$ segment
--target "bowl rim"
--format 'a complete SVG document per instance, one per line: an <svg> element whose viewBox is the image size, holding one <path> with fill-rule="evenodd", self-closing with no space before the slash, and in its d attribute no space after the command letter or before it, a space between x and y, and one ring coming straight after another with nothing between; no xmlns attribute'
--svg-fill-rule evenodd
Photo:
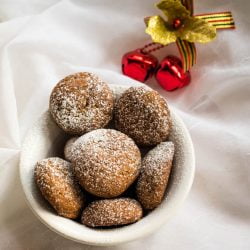
<svg viewBox="0 0 250 250"><path fill-rule="evenodd" d="M182 130L185 135L185 142L189 149L189 165L188 163L189 170L185 176L184 180L180 183L182 190L178 194L178 199L177 196L171 204L172 210L170 207L167 216L165 213L167 206L163 206L157 211L158 215L153 218L148 215L141 220L148 220L150 227L146 227L141 230L134 230L133 233L122 233L122 230L117 230L118 234L113 238L108 241L102 237L96 238L98 234L96 234L97 231L89 228L88 230L92 230L94 237L90 237L89 233L85 236L86 235L69 235L68 230L59 226L51 220L50 222L39 206L37 201L32 197L31 192L28 188L26 184L27 181L25 171L21 171L25 166L25 159L26 155L23 153L25 148L28 147L29 137L32 132L41 121L48 111L43 113L39 118L28 131L22 144L19 168L19 175L23 192L24 192L26 201L28 205L31 209L33 213L43 224L53 231L66 238L83 244L103 246L109 246L116 245L129 242L148 235L153 232L158 228L162 226L169 218L173 216L183 203L187 196L191 188L193 182L195 171L195 156L193 144L189 133L184 123L174 109L170 105L170 110L171 114L177 121ZM137 225L141 222L140 221L136 223L122 227L128 229L127 231L133 228L138 229ZM121 86L125 89L130 86ZM104 231L100 233L105 235ZM107 232L109 230L104 230ZM66 218L61 217L62 219ZM156 220L158 216L158 220Z"/></svg>

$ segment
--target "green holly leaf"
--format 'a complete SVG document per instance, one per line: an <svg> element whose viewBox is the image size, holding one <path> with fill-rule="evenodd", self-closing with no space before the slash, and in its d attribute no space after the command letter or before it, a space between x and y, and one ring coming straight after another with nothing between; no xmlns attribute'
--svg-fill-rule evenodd
<svg viewBox="0 0 250 250"><path fill-rule="evenodd" d="M165 45L176 41L177 37L176 33L168 27L168 26L163 18L159 16L153 16L151 17L150 17L147 23L147 27L145 31L148 35L149 34L154 42L159 43Z"/></svg>
<svg viewBox="0 0 250 250"><path fill-rule="evenodd" d="M177 35L180 39L185 40L191 42L207 43L215 39L216 37L216 29L213 25L202 19L197 18L193 17L190 17L185 19L183 25L183 29L178 30L178 34Z"/></svg>
<svg viewBox="0 0 250 250"><path fill-rule="evenodd" d="M179 0L164 0L162 1L156 5L166 16L167 17L169 22L172 22L175 18L184 19L190 16L190 12L185 8Z"/></svg>

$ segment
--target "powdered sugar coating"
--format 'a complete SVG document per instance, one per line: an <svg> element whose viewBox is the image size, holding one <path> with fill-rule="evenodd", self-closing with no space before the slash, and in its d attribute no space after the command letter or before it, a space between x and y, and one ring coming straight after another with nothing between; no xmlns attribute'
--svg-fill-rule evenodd
<svg viewBox="0 0 250 250"><path fill-rule="evenodd" d="M133 138L137 144L146 146L159 144L161 142L166 140L170 130L171 126L171 122L170 113L166 102L156 91L152 90L142 87L131 87L123 93L116 103L114 111L115 125L117 129Z"/></svg>
<svg viewBox="0 0 250 250"><path fill-rule="evenodd" d="M100 200L92 202L82 213L82 223L90 227L107 226L115 226L128 224L133 223L139 220L142 216L142 209L140 204L136 200L128 198L118 198L116 199L112 199Z"/></svg>
<svg viewBox="0 0 250 250"><path fill-rule="evenodd" d="M52 91L50 99L50 111L53 118L59 127L63 129L67 133L79 135L95 129L101 128L106 126L112 117L113 106L114 100L112 92L106 83L102 81L94 74L85 72L81 72L68 76L59 82Z"/></svg>
<svg viewBox="0 0 250 250"><path fill-rule="evenodd" d="M161 202L163 198L168 181L172 165L174 154L174 144L171 142L162 142L154 148L148 152L146 156L143 159L142 164L141 171L136 188L137 197L140 202L145 209L153 209L158 206Z"/></svg>
<svg viewBox="0 0 250 250"><path fill-rule="evenodd" d="M75 141L80 137L73 137L69 139L66 143L64 147L64 155L65 159L71 162L73 158L74 152L74 145Z"/></svg>
<svg viewBox="0 0 250 250"><path fill-rule="evenodd" d="M74 144L74 155L73 164L76 175L81 185L89 192L97 196L107 198L116 197L125 191L135 179L138 176L141 163L141 157L140 152L133 140L121 132L111 129L99 129L90 132L80 137Z"/></svg>
<svg viewBox="0 0 250 250"><path fill-rule="evenodd" d="M36 182L42 194L45 198L52 205L59 215L69 218L77 218L79 215L83 206L83 195L79 185L76 180L73 174L72 167L70 163L64 160L57 157L52 157L40 161L36 164L34 173Z"/></svg>

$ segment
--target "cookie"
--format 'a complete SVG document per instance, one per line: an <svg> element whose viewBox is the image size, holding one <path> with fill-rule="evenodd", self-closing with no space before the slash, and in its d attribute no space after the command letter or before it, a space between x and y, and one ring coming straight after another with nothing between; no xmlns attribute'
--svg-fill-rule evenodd
<svg viewBox="0 0 250 250"><path fill-rule="evenodd" d="M76 157L72 160L76 176L84 189L96 196L106 198L110 198L118 196L124 192L133 182L135 180L139 173L141 162L141 156L138 148L132 139L120 132L112 129L99 129L90 132L80 137L75 143L75 153Z"/></svg>
<svg viewBox="0 0 250 250"><path fill-rule="evenodd" d="M52 91L50 98L50 112L57 125L67 133L75 135L81 135L92 130L105 127L112 118L113 107L114 101L112 92L106 83L101 80L94 74L85 72L81 72L68 76L59 82Z"/></svg>
<svg viewBox="0 0 250 250"><path fill-rule="evenodd" d="M64 160L57 157L52 157L40 161L36 164L34 174L35 180L37 185L45 199L49 202L59 215L64 217L73 219L77 218L80 214L83 207L83 194L78 183L75 178L72 171L72 167L70 163Z"/></svg>
<svg viewBox="0 0 250 250"><path fill-rule="evenodd" d="M73 146L75 141L79 138L77 137L73 137L69 139L66 143L64 147L64 156L66 160L71 162L73 158L74 152L74 146Z"/></svg>
<svg viewBox="0 0 250 250"><path fill-rule="evenodd" d="M148 209L150 210L156 208L162 201L167 185L172 165L174 154L174 144L171 142L162 142L153 149L149 151L142 161L141 173L140 173L136 187L136 193L139 201L142 205L144 209Z"/></svg>
<svg viewBox="0 0 250 250"><path fill-rule="evenodd" d="M98 200L91 203L86 207L82 214L81 220L84 225L91 227L99 227L116 226L130 224L135 222L142 218L142 214L143 214L141 206L136 200L128 198L115 198L117 199L112 199Z"/></svg>
<svg viewBox="0 0 250 250"><path fill-rule="evenodd" d="M171 126L171 122L170 113L166 101L156 91L147 89L143 87L131 87L121 95L117 102L115 106L114 113L115 127L120 131L126 134L130 137L139 145L147 146L159 144L161 142L166 140L169 134Z"/></svg>

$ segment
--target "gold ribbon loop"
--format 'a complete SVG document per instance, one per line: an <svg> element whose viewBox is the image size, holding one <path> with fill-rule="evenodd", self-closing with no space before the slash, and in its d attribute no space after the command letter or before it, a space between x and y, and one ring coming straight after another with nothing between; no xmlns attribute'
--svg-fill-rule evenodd
<svg viewBox="0 0 250 250"><path fill-rule="evenodd" d="M188 9L186 10L189 10L191 15L193 15L193 8L194 10L193 5L193 0L181 0L182 4Z"/></svg>

